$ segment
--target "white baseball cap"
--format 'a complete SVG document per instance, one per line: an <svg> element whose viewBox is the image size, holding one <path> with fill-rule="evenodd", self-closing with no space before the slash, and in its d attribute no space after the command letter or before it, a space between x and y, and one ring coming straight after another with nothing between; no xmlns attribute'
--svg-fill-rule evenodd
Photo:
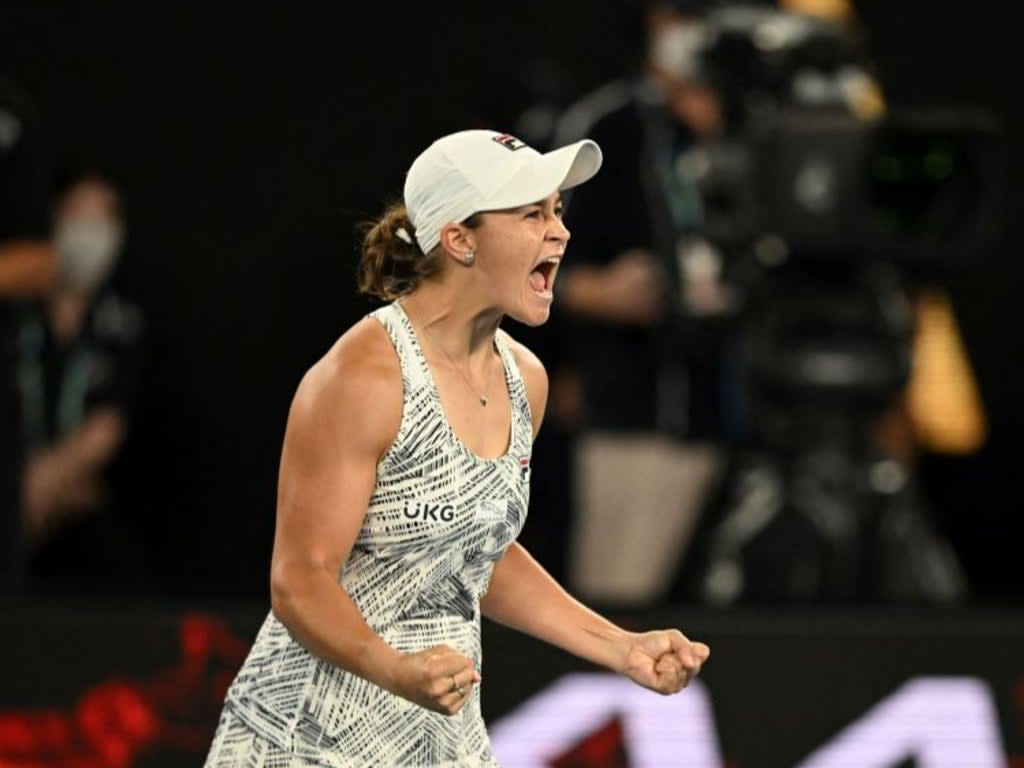
<svg viewBox="0 0 1024 768"><path fill-rule="evenodd" d="M404 201L420 247L426 254L439 243L441 229L449 223L463 221L476 212L513 208L541 201L557 190L569 189L591 178L602 165L602 152L595 142L585 139L543 154L511 135L497 131L474 129L453 133L436 140L415 159L407 173L404 188Z"/></svg>

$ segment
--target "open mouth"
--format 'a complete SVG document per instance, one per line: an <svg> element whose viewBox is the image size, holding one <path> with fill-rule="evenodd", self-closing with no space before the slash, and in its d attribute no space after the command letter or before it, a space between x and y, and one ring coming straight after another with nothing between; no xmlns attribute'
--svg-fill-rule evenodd
<svg viewBox="0 0 1024 768"><path fill-rule="evenodd" d="M531 272L529 278L529 282L532 289L537 293L547 298L553 295L552 291L555 277L560 261L560 257L554 256L541 261Z"/></svg>

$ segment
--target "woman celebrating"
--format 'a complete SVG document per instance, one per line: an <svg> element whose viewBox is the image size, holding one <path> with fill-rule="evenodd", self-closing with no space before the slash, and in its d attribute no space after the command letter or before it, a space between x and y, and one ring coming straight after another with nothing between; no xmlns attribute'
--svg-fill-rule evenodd
<svg viewBox="0 0 1024 768"><path fill-rule="evenodd" d="M246 661L230 687L206 767L496 766L480 710L480 616L529 634L663 694L679 692L698 671L710 650L673 629L636 633L618 627L569 596L516 541L528 507L531 445L543 418L548 384L542 362L498 327L505 314L532 326L548 320L558 266L568 242L559 192L588 180L601 166L601 150L588 139L542 155L510 135L473 129L439 138L416 158L405 177L404 201L388 208L364 233L359 288L388 302L353 325L303 377L292 403L283 444L271 578L272 606Z"/></svg>

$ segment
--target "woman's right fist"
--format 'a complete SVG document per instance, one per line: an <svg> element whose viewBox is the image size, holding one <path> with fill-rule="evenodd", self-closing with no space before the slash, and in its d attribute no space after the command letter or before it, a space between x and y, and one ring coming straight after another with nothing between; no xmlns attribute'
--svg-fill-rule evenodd
<svg viewBox="0 0 1024 768"><path fill-rule="evenodd" d="M446 645L440 645L422 651L403 655L396 664L393 673L396 694L430 710L449 716L457 713L471 697L472 687L482 679L475 669L471 659Z"/></svg>

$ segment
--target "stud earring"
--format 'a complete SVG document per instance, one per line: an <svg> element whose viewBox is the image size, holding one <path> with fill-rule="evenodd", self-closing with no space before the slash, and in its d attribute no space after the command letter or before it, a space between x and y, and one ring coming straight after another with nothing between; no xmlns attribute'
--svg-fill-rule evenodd
<svg viewBox="0 0 1024 768"><path fill-rule="evenodd" d="M470 251L465 254L463 258L464 262L467 266L472 265L475 261L476 256L474 251Z"/></svg>

